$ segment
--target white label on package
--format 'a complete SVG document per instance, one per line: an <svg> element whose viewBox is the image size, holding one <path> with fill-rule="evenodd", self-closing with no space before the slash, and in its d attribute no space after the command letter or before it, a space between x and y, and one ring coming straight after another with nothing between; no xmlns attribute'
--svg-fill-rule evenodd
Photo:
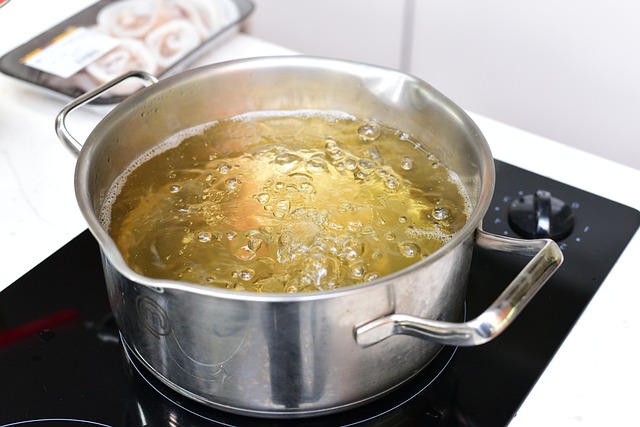
<svg viewBox="0 0 640 427"><path fill-rule="evenodd" d="M118 46L119 40L102 33L83 27L79 27L71 29L59 36L50 44L44 48L29 55L24 62L27 66L64 78L70 77L111 50Z"/></svg>

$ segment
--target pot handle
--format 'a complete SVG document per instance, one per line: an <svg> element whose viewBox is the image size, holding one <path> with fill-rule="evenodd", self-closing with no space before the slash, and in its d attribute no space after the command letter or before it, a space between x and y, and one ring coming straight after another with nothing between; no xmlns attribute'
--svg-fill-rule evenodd
<svg viewBox="0 0 640 427"><path fill-rule="evenodd" d="M78 155L83 145L72 136L66 125L67 115L76 109L96 99L115 86L130 78L140 78L145 87L147 87L158 82L158 79L150 74L143 71L132 71L118 77L111 81L103 84L71 101L65 106L57 116L55 122L56 132L59 138L74 155Z"/></svg>
<svg viewBox="0 0 640 427"><path fill-rule="evenodd" d="M493 339L506 329L561 264L563 260L563 255L557 244L549 239L524 240L495 235L479 229L476 232L476 244L483 248L533 257L524 268L493 303L478 318L462 323L454 323L425 319L416 316L404 314L390 314L355 328L355 339L360 346L365 347L375 344L395 334L405 334L425 339L435 343L460 346L471 346L483 344Z"/></svg>

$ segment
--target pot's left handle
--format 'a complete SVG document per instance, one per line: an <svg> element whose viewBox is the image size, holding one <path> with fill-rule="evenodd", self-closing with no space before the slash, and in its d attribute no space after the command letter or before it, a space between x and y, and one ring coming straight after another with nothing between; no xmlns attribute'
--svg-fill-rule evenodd
<svg viewBox="0 0 640 427"><path fill-rule="evenodd" d="M143 71L131 71L84 94L73 100L66 105L57 116L55 123L56 132L59 138L72 152L75 155L79 154L83 144L74 138L69 131L66 125L67 116L76 109L96 99L115 86L130 78L137 78L141 80L145 87L147 87L158 82L158 79L152 75Z"/></svg>
<svg viewBox="0 0 640 427"><path fill-rule="evenodd" d="M560 265L563 260L563 255L557 244L549 239L524 240L495 235L479 229L476 233L476 244L487 249L533 257L530 261L491 305L475 319L462 323L455 323L426 319L406 314L391 314L377 319L355 328L355 339L361 346L366 347L377 343L393 335L404 334L419 337L436 343L463 346L472 346L486 343L497 336L508 327Z"/></svg>

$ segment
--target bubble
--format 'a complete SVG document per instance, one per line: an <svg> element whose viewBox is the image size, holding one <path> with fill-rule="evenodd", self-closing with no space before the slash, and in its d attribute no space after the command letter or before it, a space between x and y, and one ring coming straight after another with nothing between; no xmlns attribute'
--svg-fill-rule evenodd
<svg viewBox="0 0 640 427"><path fill-rule="evenodd" d="M246 269L237 272L237 277L244 281L251 281L255 276L255 271L251 269Z"/></svg>
<svg viewBox="0 0 640 427"><path fill-rule="evenodd" d="M249 230L245 235L247 244L246 245L249 250L256 252L261 248L264 242L264 239L261 232L256 230Z"/></svg>
<svg viewBox="0 0 640 427"><path fill-rule="evenodd" d="M355 179L361 181L365 180L368 175L363 171L363 170L359 169L355 171L353 175Z"/></svg>
<svg viewBox="0 0 640 427"><path fill-rule="evenodd" d="M313 223L306 221L288 223L283 227L280 235L278 241L277 258L278 262L283 263L299 259L308 253L316 238L320 233L320 228Z"/></svg>
<svg viewBox="0 0 640 427"><path fill-rule="evenodd" d="M248 261L253 260L257 256L256 252L249 247L249 245L245 245L238 247L235 251L234 256L240 260L244 261Z"/></svg>
<svg viewBox="0 0 640 427"><path fill-rule="evenodd" d="M377 162L381 162L382 161L382 157L377 147L372 148L374 149L367 150L364 154L370 158L372 160Z"/></svg>
<svg viewBox="0 0 640 427"><path fill-rule="evenodd" d="M260 204L265 205L268 203L270 199L270 195L267 193L261 193L254 196L254 199L258 201Z"/></svg>
<svg viewBox="0 0 640 427"><path fill-rule="evenodd" d="M327 151L331 151L337 148L338 148L338 144L336 140L332 138L329 137L325 139L325 148Z"/></svg>
<svg viewBox="0 0 640 427"><path fill-rule="evenodd" d="M414 167L414 159L410 157L406 156L407 157L404 157L401 164L401 168L408 171L413 169Z"/></svg>
<svg viewBox="0 0 640 427"><path fill-rule="evenodd" d="M366 265L363 263L359 262L351 266L350 270L350 274L349 272L351 278L357 280L362 280L364 277L366 273Z"/></svg>
<svg viewBox="0 0 640 427"><path fill-rule="evenodd" d="M350 221L346 223L347 230L348 230L352 232L359 233L361 232L363 225L360 221Z"/></svg>
<svg viewBox="0 0 640 427"><path fill-rule="evenodd" d="M374 168L374 164L371 160L367 159L362 159L358 162L358 166L354 172L354 178L357 180L364 180L368 177L373 174L375 170Z"/></svg>
<svg viewBox="0 0 640 427"><path fill-rule="evenodd" d="M345 227L341 224L333 222L330 222L326 225L328 229L329 229L337 231L342 231L344 228Z"/></svg>
<svg viewBox="0 0 640 427"><path fill-rule="evenodd" d="M347 202L341 202L338 207L338 211L341 212L345 213L346 212L351 212L355 210L355 209L351 203Z"/></svg>
<svg viewBox="0 0 640 427"><path fill-rule="evenodd" d="M295 154L288 152L283 152L275 157L274 162L276 168L279 172L287 174L297 168L303 159L299 156Z"/></svg>
<svg viewBox="0 0 640 427"><path fill-rule="evenodd" d="M264 242L263 238L257 237L250 237L248 240L247 246L251 251L256 252L261 248Z"/></svg>
<svg viewBox="0 0 640 427"><path fill-rule="evenodd" d="M406 223L407 219L407 217L405 216L400 216L398 219L399 222L402 223Z"/></svg>
<svg viewBox="0 0 640 427"><path fill-rule="evenodd" d="M335 140L331 138L327 138L326 141L325 148L330 157L335 161L342 159L344 157L344 153L340 148Z"/></svg>
<svg viewBox="0 0 640 427"><path fill-rule="evenodd" d="M432 217L436 220L444 220L450 217L450 209L444 206L437 206L433 208L432 213Z"/></svg>
<svg viewBox="0 0 640 427"><path fill-rule="evenodd" d="M379 274L374 272L368 272L370 273L366 273L363 279L367 282L372 281L378 278L379 276Z"/></svg>
<svg viewBox="0 0 640 427"><path fill-rule="evenodd" d="M180 192L180 190L183 188L180 185L176 184L170 186L169 191L171 193L175 193L173 194Z"/></svg>
<svg viewBox="0 0 640 427"><path fill-rule="evenodd" d="M403 256L411 258L411 257L415 257L419 255L421 251L419 246L415 243L411 242L403 242L398 245L400 252Z"/></svg>
<svg viewBox="0 0 640 427"><path fill-rule="evenodd" d="M269 240L270 236L272 236L274 232L274 228L270 226L263 226L259 228L259 231L263 237L267 240Z"/></svg>
<svg viewBox="0 0 640 427"><path fill-rule="evenodd" d="M311 216L313 220L314 223L319 226L326 226L326 225L329 221L330 214L327 211L323 210L319 210L321 211L316 211L314 215Z"/></svg>
<svg viewBox="0 0 640 427"><path fill-rule="evenodd" d="M211 241L213 236L212 235L210 232L204 231L199 231L197 235L198 240L203 243L206 243Z"/></svg>
<svg viewBox="0 0 640 427"><path fill-rule="evenodd" d="M385 239L390 241L395 240L396 236L393 232L388 232L384 234L384 237Z"/></svg>
<svg viewBox="0 0 640 427"><path fill-rule="evenodd" d="M238 234L234 231L228 231L225 235L226 239L230 241L234 239L237 235Z"/></svg>
<svg viewBox="0 0 640 427"><path fill-rule="evenodd" d="M363 255L365 247L364 242L355 240L348 240L344 243L341 255L343 257L350 261L353 261L358 259Z"/></svg>
<svg viewBox="0 0 640 427"><path fill-rule="evenodd" d="M347 157L344 161L344 165L345 169L352 171L356 169L357 167L357 160L352 157Z"/></svg>
<svg viewBox="0 0 640 427"><path fill-rule="evenodd" d="M384 169L382 168L377 168L375 172L380 178L385 179L389 177L390 175L390 173Z"/></svg>
<svg viewBox="0 0 640 427"><path fill-rule="evenodd" d="M288 213L289 213L291 207L291 203L289 199L285 199L278 201L275 206L275 211L274 209L273 215L277 217L278 218L282 218Z"/></svg>
<svg viewBox="0 0 640 427"><path fill-rule="evenodd" d="M219 164L217 168L218 172L222 174L227 174L230 172L231 168L231 166L224 162L223 162Z"/></svg>
<svg viewBox="0 0 640 427"><path fill-rule="evenodd" d="M374 141L381 135L382 131L381 126L376 123L372 122L363 125L358 128L357 132L359 137L361 141L366 142Z"/></svg>
<svg viewBox="0 0 640 427"><path fill-rule="evenodd" d="M242 183L238 178L230 178L225 181L225 187L228 191L232 191L237 189Z"/></svg>
<svg viewBox="0 0 640 427"><path fill-rule="evenodd" d="M388 177L385 181L385 185L387 189L392 190L397 190L400 185L400 183L398 179L392 176L390 177Z"/></svg>
<svg viewBox="0 0 640 427"><path fill-rule="evenodd" d="M375 230L373 227L373 226L367 224L363 226L361 233L365 235L371 235L375 234Z"/></svg>
<svg viewBox="0 0 640 427"><path fill-rule="evenodd" d="M315 254L305 259L301 266L300 283L304 286L310 286L319 289L329 289L335 286L335 281L336 281L339 269L339 263L333 256L321 254Z"/></svg>
<svg viewBox="0 0 640 427"><path fill-rule="evenodd" d="M368 159L360 159L358 163L358 165L361 169L365 170L369 170L373 168L374 167L374 163L372 160Z"/></svg>
<svg viewBox="0 0 640 427"><path fill-rule="evenodd" d="M317 158L312 158L307 161L306 166L306 170L311 173L317 174L322 173L328 173L329 171L328 167L325 161L321 159Z"/></svg>
<svg viewBox="0 0 640 427"><path fill-rule="evenodd" d="M302 192L311 194L315 192L315 188L312 183L306 182L302 182L299 187Z"/></svg>

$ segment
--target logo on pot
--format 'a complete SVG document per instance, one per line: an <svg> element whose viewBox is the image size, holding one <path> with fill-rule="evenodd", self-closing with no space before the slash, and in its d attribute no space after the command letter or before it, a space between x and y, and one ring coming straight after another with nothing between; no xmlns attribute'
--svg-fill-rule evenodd
<svg viewBox="0 0 640 427"><path fill-rule="evenodd" d="M136 301L137 310L140 318L145 327L150 333L158 338L169 335L171 333L171 329L167 314L166 313L163 308L150 298L143 296L139 296Z"/></svg>

